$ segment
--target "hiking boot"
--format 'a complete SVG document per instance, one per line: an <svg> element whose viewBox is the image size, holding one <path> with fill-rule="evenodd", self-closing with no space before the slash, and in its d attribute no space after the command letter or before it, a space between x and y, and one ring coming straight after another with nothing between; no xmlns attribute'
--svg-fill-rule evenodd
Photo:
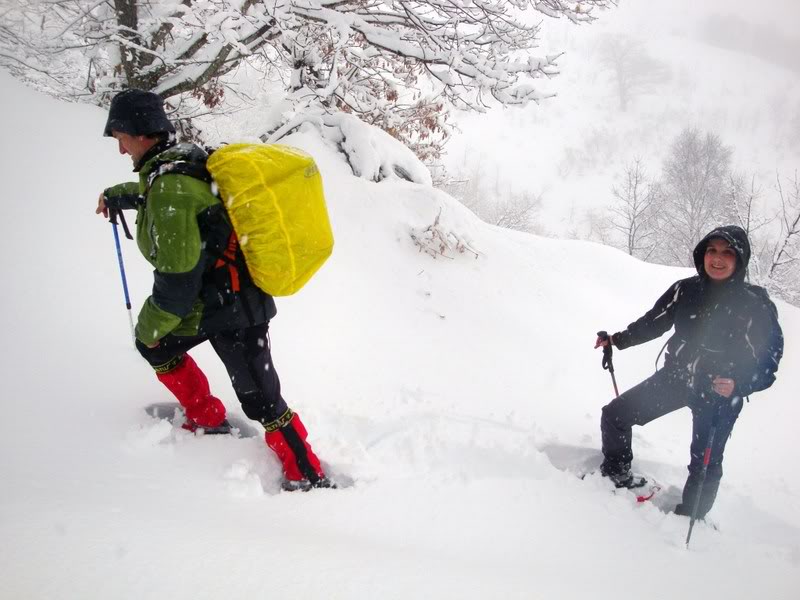
<svg viewBox="0 0 800 600"><path fill-rule="evenodd" d="M609 468L604 464L599 468L602 476L609 478L614 484L617 489L621 488L632 489L642 487L647 484L647 480L643 477L632 473L629 465L618 470Z"/></svg>
<svg viewBox="0 0 800 600"><path fill-rule="evenodd" d="M282 490L289 492L300 491L307 492L314 488L321 489L335 489L337 488L336 484L326 477L323 477L314 482L307 479L293 480L284 479L281 485Z"/></svg>

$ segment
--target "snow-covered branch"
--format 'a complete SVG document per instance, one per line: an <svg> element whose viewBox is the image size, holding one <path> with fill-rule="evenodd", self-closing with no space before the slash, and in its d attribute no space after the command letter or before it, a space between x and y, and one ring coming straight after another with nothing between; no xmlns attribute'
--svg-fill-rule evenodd
<svg viewBox="0 0 800 600"><path fill-rule="evenodd" d="M793 179L790 183L790 189L785 193L779 174L776 178L777 182L776 187L779 193L781 204L781 211L779 215L781 226L781 235L779 241L775 245L772 263L769 273L770 277L774 276L779 270L800 260L800 180L796 171Z"/></svg>
<svg viewBox="0 0 800 600"><path fill-rule="evenodd" d="M0 17L0 62L62 97L89 94L102 105L115 90L134 87L155 91L167 100L189 93L211 109L221 102L226 88L221 79L244 61L259 62L283 77L296 104L308 106L312 103L326 111L353 113L409 144L414 144L420 156L436 157L448 133L446 104L482 111L490 101L513 106L536 102L550 95L539 81L557 74L556 55L536 55L541 23L525 19L525 11L585 24L595 18L594 11L614 4L614 0L307 0L79 0L17 0ZM51 74L51 80L45 82L41 72ZM14 37L27 41L18 45ZM185 106L176 100L172 106Z"/></svg>

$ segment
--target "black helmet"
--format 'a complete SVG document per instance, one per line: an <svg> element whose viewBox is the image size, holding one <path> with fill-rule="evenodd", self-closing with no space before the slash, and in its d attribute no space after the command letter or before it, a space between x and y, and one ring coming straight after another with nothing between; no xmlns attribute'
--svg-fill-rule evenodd
<svg viewBox="0 0 800 600"><path fill-rule="evenodd" d="M129 89L119 93L112 100L103 136L112 137L112 130L132 135L151 135L159 133L172 133L176 131L165 114L162 100L156 93L137 89Z"/></svg>

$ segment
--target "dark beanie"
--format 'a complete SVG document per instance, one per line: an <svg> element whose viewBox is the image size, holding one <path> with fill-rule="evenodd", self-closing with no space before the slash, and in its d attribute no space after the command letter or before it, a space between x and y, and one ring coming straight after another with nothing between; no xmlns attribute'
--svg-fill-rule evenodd
<svg viewBox="0 0 800 600"><path fill-rule="evenodd" d="M103 136L111 137L113 130L135 136L142 135L151 135L159 133L171 133L175 131L164 110L162 99L156 93L137 89L130 89L119 93L112 100Z"/></svg>

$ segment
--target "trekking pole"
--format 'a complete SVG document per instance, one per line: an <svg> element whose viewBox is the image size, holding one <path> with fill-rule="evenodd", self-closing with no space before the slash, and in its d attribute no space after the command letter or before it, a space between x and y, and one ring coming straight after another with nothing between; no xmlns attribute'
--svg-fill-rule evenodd
<svg viewBox="0 0 800 600"><path fill-rule="evenodd" d="M602 366L604 370L608 370L611 376L615 394L618 398L619 394L612 360L612 343L609 334L605 331L599 331L597 334L598 338L609 342L603 348L603 353Z"/></svg>
<svg viewBox="0 0 800 600"><path fill-rule="evenodd" d="M716 433L721 409L717 408L716 413L713 419L703 458L703 464L696 494L694 499L689 528L686 540L686 547L688 549L694 525L696 520L705 480L709 463L710 463L711 451Z"/></svg>
<svg viewBox="0 0 800 600"><path fill-rule="evenodd" d="M126 308L128 312L129 322L132 340L135 347L135 333L132 315L132 311L124 265L118 231L117 216L120 220L127 239L133 239L121 210L117 209L109 209L109 218L113 228L117 255L125 299Z"/></svg>

